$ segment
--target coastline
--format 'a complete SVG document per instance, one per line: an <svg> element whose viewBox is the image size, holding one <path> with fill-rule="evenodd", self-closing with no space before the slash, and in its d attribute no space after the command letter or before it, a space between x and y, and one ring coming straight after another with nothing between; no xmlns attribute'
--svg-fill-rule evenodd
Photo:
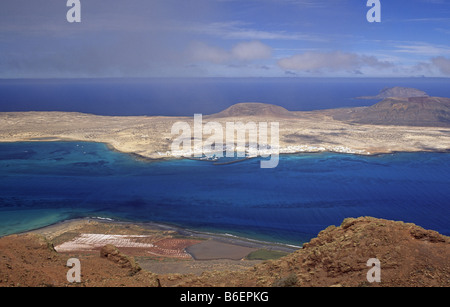
<svg viewBox="0 0 450 307"><path fill-rule="evenodd" d="M126 117L100 116L79 113L57 112L18 112L14 113L0 113L0 143L25 142L84 142L104 144L109 150L128 155L133 159L145 162L170 161L188 159L188 157L174 157L167 153L175 136L171 134L171 126L178 121L191 123L193 119L188 117L146 117L142 116ZM280 121L280 156L327 153L362 156L374 156L401 153L431 152L450 153L450 128L436 127L420 127L353 124L333 119L325 113L317 112L298 112L290 118L255 116L242 116L213 119L224 125L228 121L252 122L271 121ZM239 247L258 248L291 252L300 248L283 243L260 241L238 236L232 236L225 233L214 233L197 231L163 223L141 223L100 220L102 224L111 224L136 225L162 231L173 231L186 238L200 238ZM87 220L86 219L65 220L27 232L41 233L49 232L58 228L67 232L66 226ZM215 164L237 163L241 161L232 161L223 163L219 160Z"/></svg>
<svg viewBox="0 0 450 307"><path fill-rule="evenodd" d="M97 217L86 217L84 218L79 218L64 220L45 226L30 230L17 233L15 234L24 234L31 233L43 235L48 238L52 238L60 235L60 232L67 232L69 227L66 226L76 227L87 222L88 224L90 221L103 224L120 225L126 227L137 226L146 230L163 231L168 231L173 232L184 238L199 238L205 240L212 240L223 243L237 246L260 249L264 249L289 253L302 248L303 247L285 243L264 241L218 232L217 233L200 231L181 227L176 225L157 222L138 222L124 221L107 218Z"/></svg>
<svg viewBox="0 0 450 307"><path fill-rule="evenodd" d="M223 242L252 247L253 246L283 251L286 250L291 251L302 247L286 243L254 239L239 235L236 236L228 234L224 231L213 232L193 230L180 226L162 222L139 222L118 220L114 219L109 221L105 218L92 217L90 218L78 218L58 221L52 224L34 229L20 232L19 233L36 232L53 226L62 225L76 221L82 221L88 219L100 221L107 223L116 223L145 226L151 229L166 230L171 230L175 231L181 235L202 237L208 239L216 239ZM66 140L57 139L54 142L83 142L104 144L110 150L123 154L129 155L131 158L146 162L166 161L190 159L186 158L171 159L169 158L153 159L141 156L138 154L123 152L114 148L113 146L105 142ZM289 156L330 153L338 155L374 156L391 155L402 153L416 153L409 151L400 151L402 152L378 153L373 153L370 155L364 155L351 153L329 152L305 152L287 153L279 154L283 156ZM225 165L225 164L241 162L241 160L223 163L219 163L208 161L214 165ZM450 153L450 149L445 151L421 151L419 152ZM31 141L34 142L52 142L45 139ZM258 157L245 158L244 161L256 158Z"/></svg>
<svg viewBox="0 0 450 307"><path fill-rule="evenodd" d="M127 155L139 161L148 162L168 161L179 160L188 160L209 162L215 165L224 165L242 162L261 157L257 156L251 156L236 160L224 162L220 162L220 159L215 161L203 160L186 156L179 157L171 156L148 157L139 153L120 150L115 147L110 143L103 141L94 141L79 139L60 138L54 137L56 138L29 139L7 140L9 141L0 140L0 144L15 143L21 143L34 142L38 143L43 142L62 142L85 143L103 144L111 151ZM426 149L406 150L382 150L374 152L368 152L364 153L360 152L349 152L329 150L311 150L286 152L286 151L278 153L280 156L284 156L304 154L320 154L324 153L363 156L379 156L392 154L411 153L440 153L445 154L450 153L450 147L446 149L432 149L424 150Z"/></svg>
<svg viewBox="0 0 450 307"><path fill-rule="evenodd" d="M147 161L173 160L181 158L171 154L171 144L176 136L171 133L172 124L181 121L192 125L193 117L158 117L132 116L118 117L66 112L0 112L0 142L33 142L54 141L87 142L103 143L111 150L132 155L137 159ZM268 116L242 116L219 118L213 119L223 126L228 122L279 122L279 154L287 154L327 152L366 155L388 154L399 152L450 152L450 127L427 127L356 124L334 119L324 111L314 112L294 112L291 118ZM203 141L210 135L203 135Z"/></svg>
<svg viewBox="0 0 450 307"><path fill-rule="evenodd" d="M151 228L165 230L169 229L188 236L195 236L195 235L206 238L213 238L221 241L235 243L239 245L251 246L255 243L255 246L264 246L270 249L281 247L289 250L291 247L302 248L295 244L292 247L292 244L279 242L256 240L238 234L237 236L227 234L226 231L217 230L219 232L198 231L167 223L161 222L131 222L116 220L111 220L112 223L117 223L132 224L144 226ZM134 159L147 162L166 161L174 160L168 158L154 159L142 157L138 154L123 152L114 148L110 144L103 142L88 141L62 140L58 139L57 141L66 142L83 142L104 144L108 149L119 153L128 155ZM333 152L298 152L296 153L283 153L282 156L294 156L301 155L330 153L338 155L345 155L368 156L367 155ZM74 221L72 218L68 220L62 220L50 225L31 230L29 231L36 231L47 227ZM399 153L414 153L409 151L401 151L403 152L380 153L372 153L370 156L393 155ZM419 151L422 152L444 153L449 153L450 149L446 151ZM242 161L232 161L225 163L219 163L219 165L241 162ZM34 140L34 142L50 142L46 139L41 139L39 140ZM180 158L176 160L189 159L187 158ZM252 157L244 160L254 159ZM214 162L208 161L209 162L215 164ZM96 219L95 217L90 219Z"/></svg>
<svg viewBox="0 0 450 307"><path fill-rule="evenodd" d="M280 286L353 287L370 286L366 281L367 258L376 256L383 265L383 282L374 286L390 287L407 286L443 287L449 285L448 256L450 238L437 232L409 223L366 216L358 218L345 218L339 226L331 226L321 231L320 235L312 239L301 249L275 258L263 259L246 258L230 260L226 258L218 259L173 259L137 255L133 248L121 249L109 246L91 253L81 253L77 250L57 252L53 242L35 234L29 234L0 238L0 258L5 259L5 265L0 267L0 286L65 287L73 285L67 280L67 259L77 258L82 264L82 282L73 286L91 287L105 286L122 287L144 286L161 287L268 287ZM117 236L127 239L133 237L132 233L124 234L116 232ZM288 276L295 276L292 282L286 283ZM110 231L105 237L115 237ZM143 236L135 236L145 243ZM223 247L214 253L223 252ZM92 227L85 233L98 235L89 231ZM70 234L65 238L70 240ZM72 237L77 233L71 232Z"/></svg>

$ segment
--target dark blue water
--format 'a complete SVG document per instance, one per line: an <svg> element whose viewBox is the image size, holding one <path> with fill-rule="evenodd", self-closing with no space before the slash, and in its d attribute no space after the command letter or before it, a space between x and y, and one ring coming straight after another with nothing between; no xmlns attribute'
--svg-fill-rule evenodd
<svg viewBox="0 0 450 307"><path fill-rule="evenodd" d="M61 142L0 144L0 236L43 226L69 218L94 216L134 221L159 221L205 231L218 231L260 239L299 244L315 236L320 231L330 225L339 225L345 217L371 216L414 223L450 236L450 154L428 153L403 153L370 157L327 153L291 155L282 156L276 169L261 169L257 159L229 165L214 165L210 162L186 160L152 162L138 161L127 155L108 150L104 144Z"/></svg>
<svg viewBox="0 0 450 307"><path fill-rule="evenodd" d="M377 95L382 88L396 86L413 87L427 92L432 96L450 97L450 79L445 78L269 78L206 78L202 79L86 79L64 80L0 80L0 111L71 111L104 115L156 115L191 116L195 113L210 114L216 113L234 104L241 102L261 102L279 105L293 111L304 111L343 107L367 106L378 102L370 100L356 100L355 97Z"/></svg>

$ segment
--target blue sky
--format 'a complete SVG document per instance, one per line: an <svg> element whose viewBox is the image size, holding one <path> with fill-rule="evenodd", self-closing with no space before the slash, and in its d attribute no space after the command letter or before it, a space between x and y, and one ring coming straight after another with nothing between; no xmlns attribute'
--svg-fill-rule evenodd
<svg viewBox="0 0 450 307"><path fill-rule="evenodd" d="M66 19L66 0L1 0L0 5L0 78L62 78L95 77L286 77L291 76L314 77L406 77L413 76L450 77L450 0L381 0L381 23L369 23L366 18L367 11L366 0L135 0L81 0L81 23L69 23Z"/></svg>

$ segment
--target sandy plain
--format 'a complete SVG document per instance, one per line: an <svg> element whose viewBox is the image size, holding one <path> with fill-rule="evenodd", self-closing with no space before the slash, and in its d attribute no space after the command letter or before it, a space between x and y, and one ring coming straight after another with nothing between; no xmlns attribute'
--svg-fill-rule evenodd
<svg viewBox="0 0 450 307"><path fill-rule="evenodd" d="M425 127L382 125L365 125L336 120L326 112L315 111L313 112L290 112L289 116L267 115L220 117L203 116L203 125L212 120L226 127L227 122L257 123L262 122L270 123L275 122L279 123L279 153L318 152L335 152L370 155L374 154L398 152L415 152L430 151L445 152L450 150L450 127ZM172 125L177 122L185 122L194 127L193 117L151 117L143 116L125 117L101 116L88 114L65 112L0 112L0 142L39 141L76 141L105 143L112 149L150 159L172 158L171 145L180 134L172 134ZM211 136L203 133L203 141Z"/></svg>

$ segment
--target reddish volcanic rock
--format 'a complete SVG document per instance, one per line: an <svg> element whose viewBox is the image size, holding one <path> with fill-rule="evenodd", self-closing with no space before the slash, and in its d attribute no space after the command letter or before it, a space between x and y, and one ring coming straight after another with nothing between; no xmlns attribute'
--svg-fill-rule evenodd
<svg viewBox="0 0 450 307"><path fill-rule="evenodd" d="M37 235L28 234L11 236L0 238L0 286L165 286L358 286L450 286L450 238L431 230L426 230L413 224L366 217L345 219L339 227L331 226L321 232L301 249L277 260L266 261L242 272L208 271L199 276L174 274L164 274L158 275L142 270L133 258L125 255L113 246L106 246L101 249L100 255L79 255L59 254L54 249L52 243ZM81 284L70 284L66 279L66 274L69 269L66 265L68 258L80 258L82 280ZM367 263L372 257L380 261L381 282L369 283L366 276L370 268Z"/></svg>

